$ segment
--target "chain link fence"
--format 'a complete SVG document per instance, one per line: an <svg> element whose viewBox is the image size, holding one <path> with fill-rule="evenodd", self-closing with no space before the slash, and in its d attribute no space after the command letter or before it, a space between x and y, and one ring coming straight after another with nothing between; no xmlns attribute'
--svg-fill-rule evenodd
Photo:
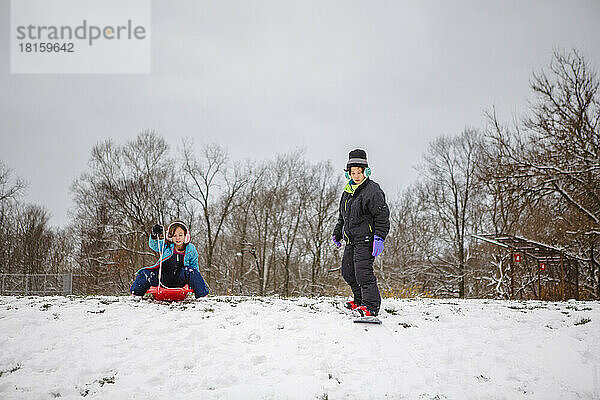
<svg viewBox="0 0 600 400"><path fill-rule="evenodd" d="M4 295L8 296L13 295L37 295L41 296L48 295L68 295L73 293L73 273L66 273L64 274L0 274L0 295Z"/></svg>

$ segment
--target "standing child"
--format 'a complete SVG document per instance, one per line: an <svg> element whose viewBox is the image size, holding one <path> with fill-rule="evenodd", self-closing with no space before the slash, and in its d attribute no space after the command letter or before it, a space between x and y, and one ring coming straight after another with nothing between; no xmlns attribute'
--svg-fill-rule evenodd
<svg viewBox="0 0 600 400"><path fill-rule="evenodd" d="M376 316L380 310L381 299L373 267L374 259L383 251L384 241L390 229L389 210L383 191L377 183L369 179L371 171L368 166L366 151L359 149L355 149L349 153L349 159L346 166L346 176L349 180L341 197L338 221L333 233L333 240L337 247L341 247L341 239L345 240L346 244L342 260L342 276L352 289L354 300L346 303L346 307L356 311L362 316Z"/></svg>
<svg viewBox="0 0 600 400"><path fill-rule="evenodd" d="M151 267L143 268L136 272L136 277L130 289L132 295L139 299L146 293L151 286L156 286L160 283L162 287L184 287L187 283L194 292L196 299L208 295L209 291L199 270L198 261L198 254L195 247L190 241L190 235L187 226L181 221L174 221L168 226L166 238L158 239L163 232L163 227L157 224L153 227L149 241L149 246L153 251L162 252L162 265L159 283L159 268L161 264L161 260Z"/></svg>

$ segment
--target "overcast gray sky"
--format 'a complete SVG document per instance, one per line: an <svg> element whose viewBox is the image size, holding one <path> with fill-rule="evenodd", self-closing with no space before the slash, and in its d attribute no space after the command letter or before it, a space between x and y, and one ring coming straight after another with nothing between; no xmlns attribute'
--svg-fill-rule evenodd
<svg viewBox="0 0 600 400"><path fill-rule="evenodd" d="M55 226L68 222L67 210L73 206L69 186L86 168L92 145L109 137L123 144L144 129L155 129L176 147L184 137L194 137L196 142L216 142L227 147L233 159L265 159L298 147L305 148L308 160L331 160L342 172L349 150L358 147L366 148L375 179L391 197L418 177L414 168L430 141L437 136L458 134L467 126L481 127L484 123L483 112L493 106L507 120L523 112L529 93L530 74L548 65L553 49L577 47L596 68L600 65L600 1L283 1L152 1L152 73L147 75L10 75L9 50L10 1L0 0L0 50L3 55L0 67L0 159L29 182L26 200L47 206Z"/></svg>

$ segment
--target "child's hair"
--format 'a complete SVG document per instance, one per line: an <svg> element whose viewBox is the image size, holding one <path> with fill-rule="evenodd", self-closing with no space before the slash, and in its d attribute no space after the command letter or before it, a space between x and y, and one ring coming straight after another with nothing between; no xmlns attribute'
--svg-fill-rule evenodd
<svg viewBox="0 0 600 400"><path fill-rule="evenodd" d="M351 168L354 167L360 168L363 174L364 174L364 173L366 169L366 168L362 166L358 166L354 165L353 166L346 169L345 171L349 173L351 172Z"/></svg>
<svg viewBox="0 0 600 400"><path fill-rule="evenodd" d="M186 238L184 241L184 247L188 242L189 244L190 235L189 230L187 226L183 221L179 220L174 220L168 227L166 238L168 241L173 242L172 239L176 229L179 228L183 229Z"/></svg>

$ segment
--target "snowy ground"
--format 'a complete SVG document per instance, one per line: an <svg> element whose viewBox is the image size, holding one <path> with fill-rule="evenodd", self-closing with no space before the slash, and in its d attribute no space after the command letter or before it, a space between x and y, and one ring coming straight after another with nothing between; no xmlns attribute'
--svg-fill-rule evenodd
<svg viewBox="0 0 600 400"><path fill-rule="evenodd" d="M0 399L100 398L105 399L478 399L600 399L600 303L584 302L555 303L472 300L383 300L382 326L367 326L352 323L352 319L340 306L341 298L302 299L214 297L198 302L167 304L144 301L138 304L126 297L0 297Z"/></svg>

